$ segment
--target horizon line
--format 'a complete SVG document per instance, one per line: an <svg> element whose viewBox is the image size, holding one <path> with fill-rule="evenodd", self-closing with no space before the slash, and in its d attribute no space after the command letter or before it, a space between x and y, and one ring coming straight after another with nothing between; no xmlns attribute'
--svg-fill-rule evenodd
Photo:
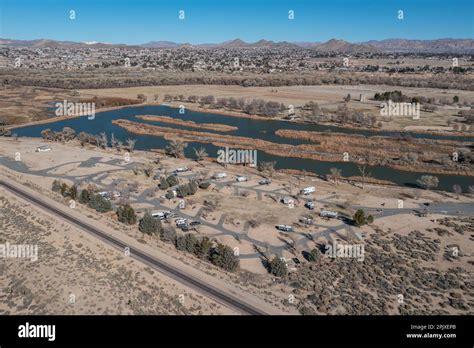
<svg viewBox="0 0 474 348"><path fill-rule="evenodd" d="M206 45L221 44L239 40L247 44L253 44L262 41L266 41L276 43L288 43L292 44L305 43L325 43L332 40L343 41L353 44L365 44L373 41L378 42L390 40L422 41L456 40L469 40L474 41L474 38L464 37L457 38L451 37L443 37L432 39L417 39L398 37L390 37L382 39L372 39L364 41L350 41L346 39L334 37L325 41L324 40L320 41L317 40L313 41L291 41L285 40L279 41L262 38L255 41L246 41L238 37L218 42L202 42L198 43L188 42L180 42L167 39L158 39L140 43L131 43L117 42L89 40L80 41L64 39L42 38L21 39L11 38L4 38L0 37L0 40L23 41L49 41L64 42L81 43L88 44L86 43L103 44L116 45L139 46L155 42L167 42L182 45Z"/></svg>

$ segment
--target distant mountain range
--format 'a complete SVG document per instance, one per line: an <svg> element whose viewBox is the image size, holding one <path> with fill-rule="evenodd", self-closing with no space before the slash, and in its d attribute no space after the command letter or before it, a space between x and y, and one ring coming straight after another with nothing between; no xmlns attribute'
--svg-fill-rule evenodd
<svg viewBox="0 0 474 348"><path fill-rule="evenodd" d="M425 40L388 39L379 41L373 40L365 42L353 43L344 40L332 39L326 42L276 42L263 39L253 43L244 42L243 40L237 39L220 43L195 44L185 43L179 43L168 41L153 41L140 45L115 44L95 42L84 42L60 41L40 39L41 40L18 40L0 39L0 47L20 47L43 48L100 48L115 47L146 48L178 48L182 47L203 48L304 48L323 53L393 53L397 52L404 53L460 53L474 54L474 39L447 39Z"/></svg>

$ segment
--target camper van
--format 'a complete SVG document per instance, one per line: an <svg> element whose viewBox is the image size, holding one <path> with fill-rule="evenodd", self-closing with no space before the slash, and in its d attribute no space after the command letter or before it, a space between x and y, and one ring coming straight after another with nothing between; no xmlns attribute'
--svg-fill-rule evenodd
<svg viewBox="0 0 474 348"><path fill-rule="evenodd" d="M307 195L311 193L315 192L315 187L311 186L312 187L307 187L301 190L301 192L302 194Z"/></svg>
<svg viewBox="0 0 474 348"><path fill-rule="evenodd" d="M321 217L336 218L338 217L338 213L336 212L322 210L320 213L320 215Z"/></svg>

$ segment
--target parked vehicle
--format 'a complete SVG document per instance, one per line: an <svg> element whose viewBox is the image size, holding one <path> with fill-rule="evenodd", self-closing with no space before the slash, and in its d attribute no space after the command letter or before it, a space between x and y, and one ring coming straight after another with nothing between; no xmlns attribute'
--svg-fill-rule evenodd
<svg viewBox="0 0 474 348"><path fill-rule="evenodd" d="M301 190L301 193L305 195L307 195L311 193L315 192L315 190L316 190L314 186L309 186L311 187L307 187Z"/></svg>
<svg viewBox="0 0 474 348"><path fill-rule="evenodd" d="M314 202L310 201L309 201L305 203L305 207L306 207L311 210L314 210L315 206Z"/></svg>
<svg viewBox="0 0 474 348"><path fill-rule="evenodd" d="M214 179L221 179L227 177L227 174L224 172L220 172L222 173L217 173L213 175Z"/></svg>
<svg viewBox="0 0 474 348"><path fill-rule="evenodd" d="M244 182L248 180L247 177L243 176L238 176L236 179L237 182Z"/></svg>
<svg viewBox="0 0 474 348"><path fill-rule="evenodd" d="M311 225L313 223L313 219L308 218L306 217L302 217L300 220L300 222L305 223L303 224Z"/></svg>
<svg viewBox="0 0 474 348"><path fill-rule="evenodd" d="M336 218L338 217L338 213L337 212L329 211L322 210L320 213L320 215L321 217Z"/></svg>
<svg viewBox="0 0 474 348"><path fill-rule="evenodd" d="M162 220L168 217L169 216L167 215L172 213L169 211L161 211L157 212L154 212L150 215L154 218L160 218L158 219Z"/></svg>
<svg viewBox="0 0 474 348"><path fill-rule="evenodd" d="M98 192L98 196L99 195L105 199L107 200L111 200L111 195L110 193L106 191L101 191L103 192Z"/></svg>
<svg viewBox="0 0 474 348"><path fill-rule="evenodd" d="M276 225L276 228L281 231L288 232L292 232L293 230L292 226L286 225Z"/></svg>
<svg viewBox="0 0 474 348"><path fill-rule="evenodd" d="M175 172L185 172L189 170L187 167L188 166L182 166L184 167L180 167L176 168Z"/></svg>
<svg viewBox="0 0 474 348"><path fill-rule="evenodd" d="M288 204L292 204L294 203L294 199L292 197L286 196L284 197L282 197L281 200L282 203L288 205Z"/></svg>
<svg viewBox="0 0 474 348"><path fill-rule="evenodd" d="M169 219L167 218L172 218L177 216L177 214L170 211L166 211L164 215L164 218Z"/></svg>
<svg viewBox="0 0 474 348"><path fill-rule="evenodd" d="M271 184L272 181L270 179L264 178L266 179L263 179L258 182L260 186L261 185L267 185Z"/></svg>
<svg viewBox="0 0 474 348"><path fill-rule="evenodd" d="M197 226L201 224L201 222L199 221L191 221L190 224L190 226Z"/></svg>
<svg viewBox="0 0 474 348"><path fill-rule="evenodd" d="M181 218L176 218L175 221L176 224L182 224L187 223L187 219L185 218L183 218L179 217Z"/></svg>

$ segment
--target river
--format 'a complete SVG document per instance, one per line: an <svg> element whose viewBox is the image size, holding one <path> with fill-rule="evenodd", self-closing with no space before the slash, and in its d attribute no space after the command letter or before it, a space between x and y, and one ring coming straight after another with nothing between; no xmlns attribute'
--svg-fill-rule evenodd
<svg viewBox="0 0 474 348"><path fill-rule="evenodd" d="M285 129L334 132L341 133L354 133L369 136L398 136L399 132L362 130L280 121L274 121L245 118L186 110L184 114L179 114L179 109L163 105L158 106L135 106L97 113L93 120L89 120L87 116L68 119L50 123L22 127L12 130L17 136L34 137L41 137L41 131L48 128L54 131L60 131L64 127L70 127L78 133L82 131L93 134L104 132L110 137L113 132L115 137L123 141L129 138L136 138L136 149L145 150L164 148L168 142L161 137L131 134L126 130L111 123L115 119L125 119L136 122L152 124L173 128L178 128L199 131L198 129L157 122L144 121L134 116L141 115L154 115L167 116L202 123L219 123L238 127L238 131L224 132L205 130L200 131L239 136L295 145L309 142L304 140L283 138L274 134L277 129ZM333 166L341 169L343 176L351 176L360 175L356 164L348 162L327 162L308 159L275 156L258 150L258 161L276 161L276 169L293 169L304 170L321 175L326 175ZM403 186L415 186L417 181L422 175L430 173L419 173L403 171L381 166L368 166L368 170L374 178L390 181ZM473 177L456 175L433 174L439 178L438 190L451 191L454 184L460 185L466 193L469 185L474 185ZM190 142L185 151L185 156L194 158L194 148L204 147L210 157L217 157L217 152L219 148L211 144L194 143ZM460 137L413 133L409 133L414 137L419 137L435 139L456 139ZM473 138L462 137L466 141L473 141Z"/></svg>

